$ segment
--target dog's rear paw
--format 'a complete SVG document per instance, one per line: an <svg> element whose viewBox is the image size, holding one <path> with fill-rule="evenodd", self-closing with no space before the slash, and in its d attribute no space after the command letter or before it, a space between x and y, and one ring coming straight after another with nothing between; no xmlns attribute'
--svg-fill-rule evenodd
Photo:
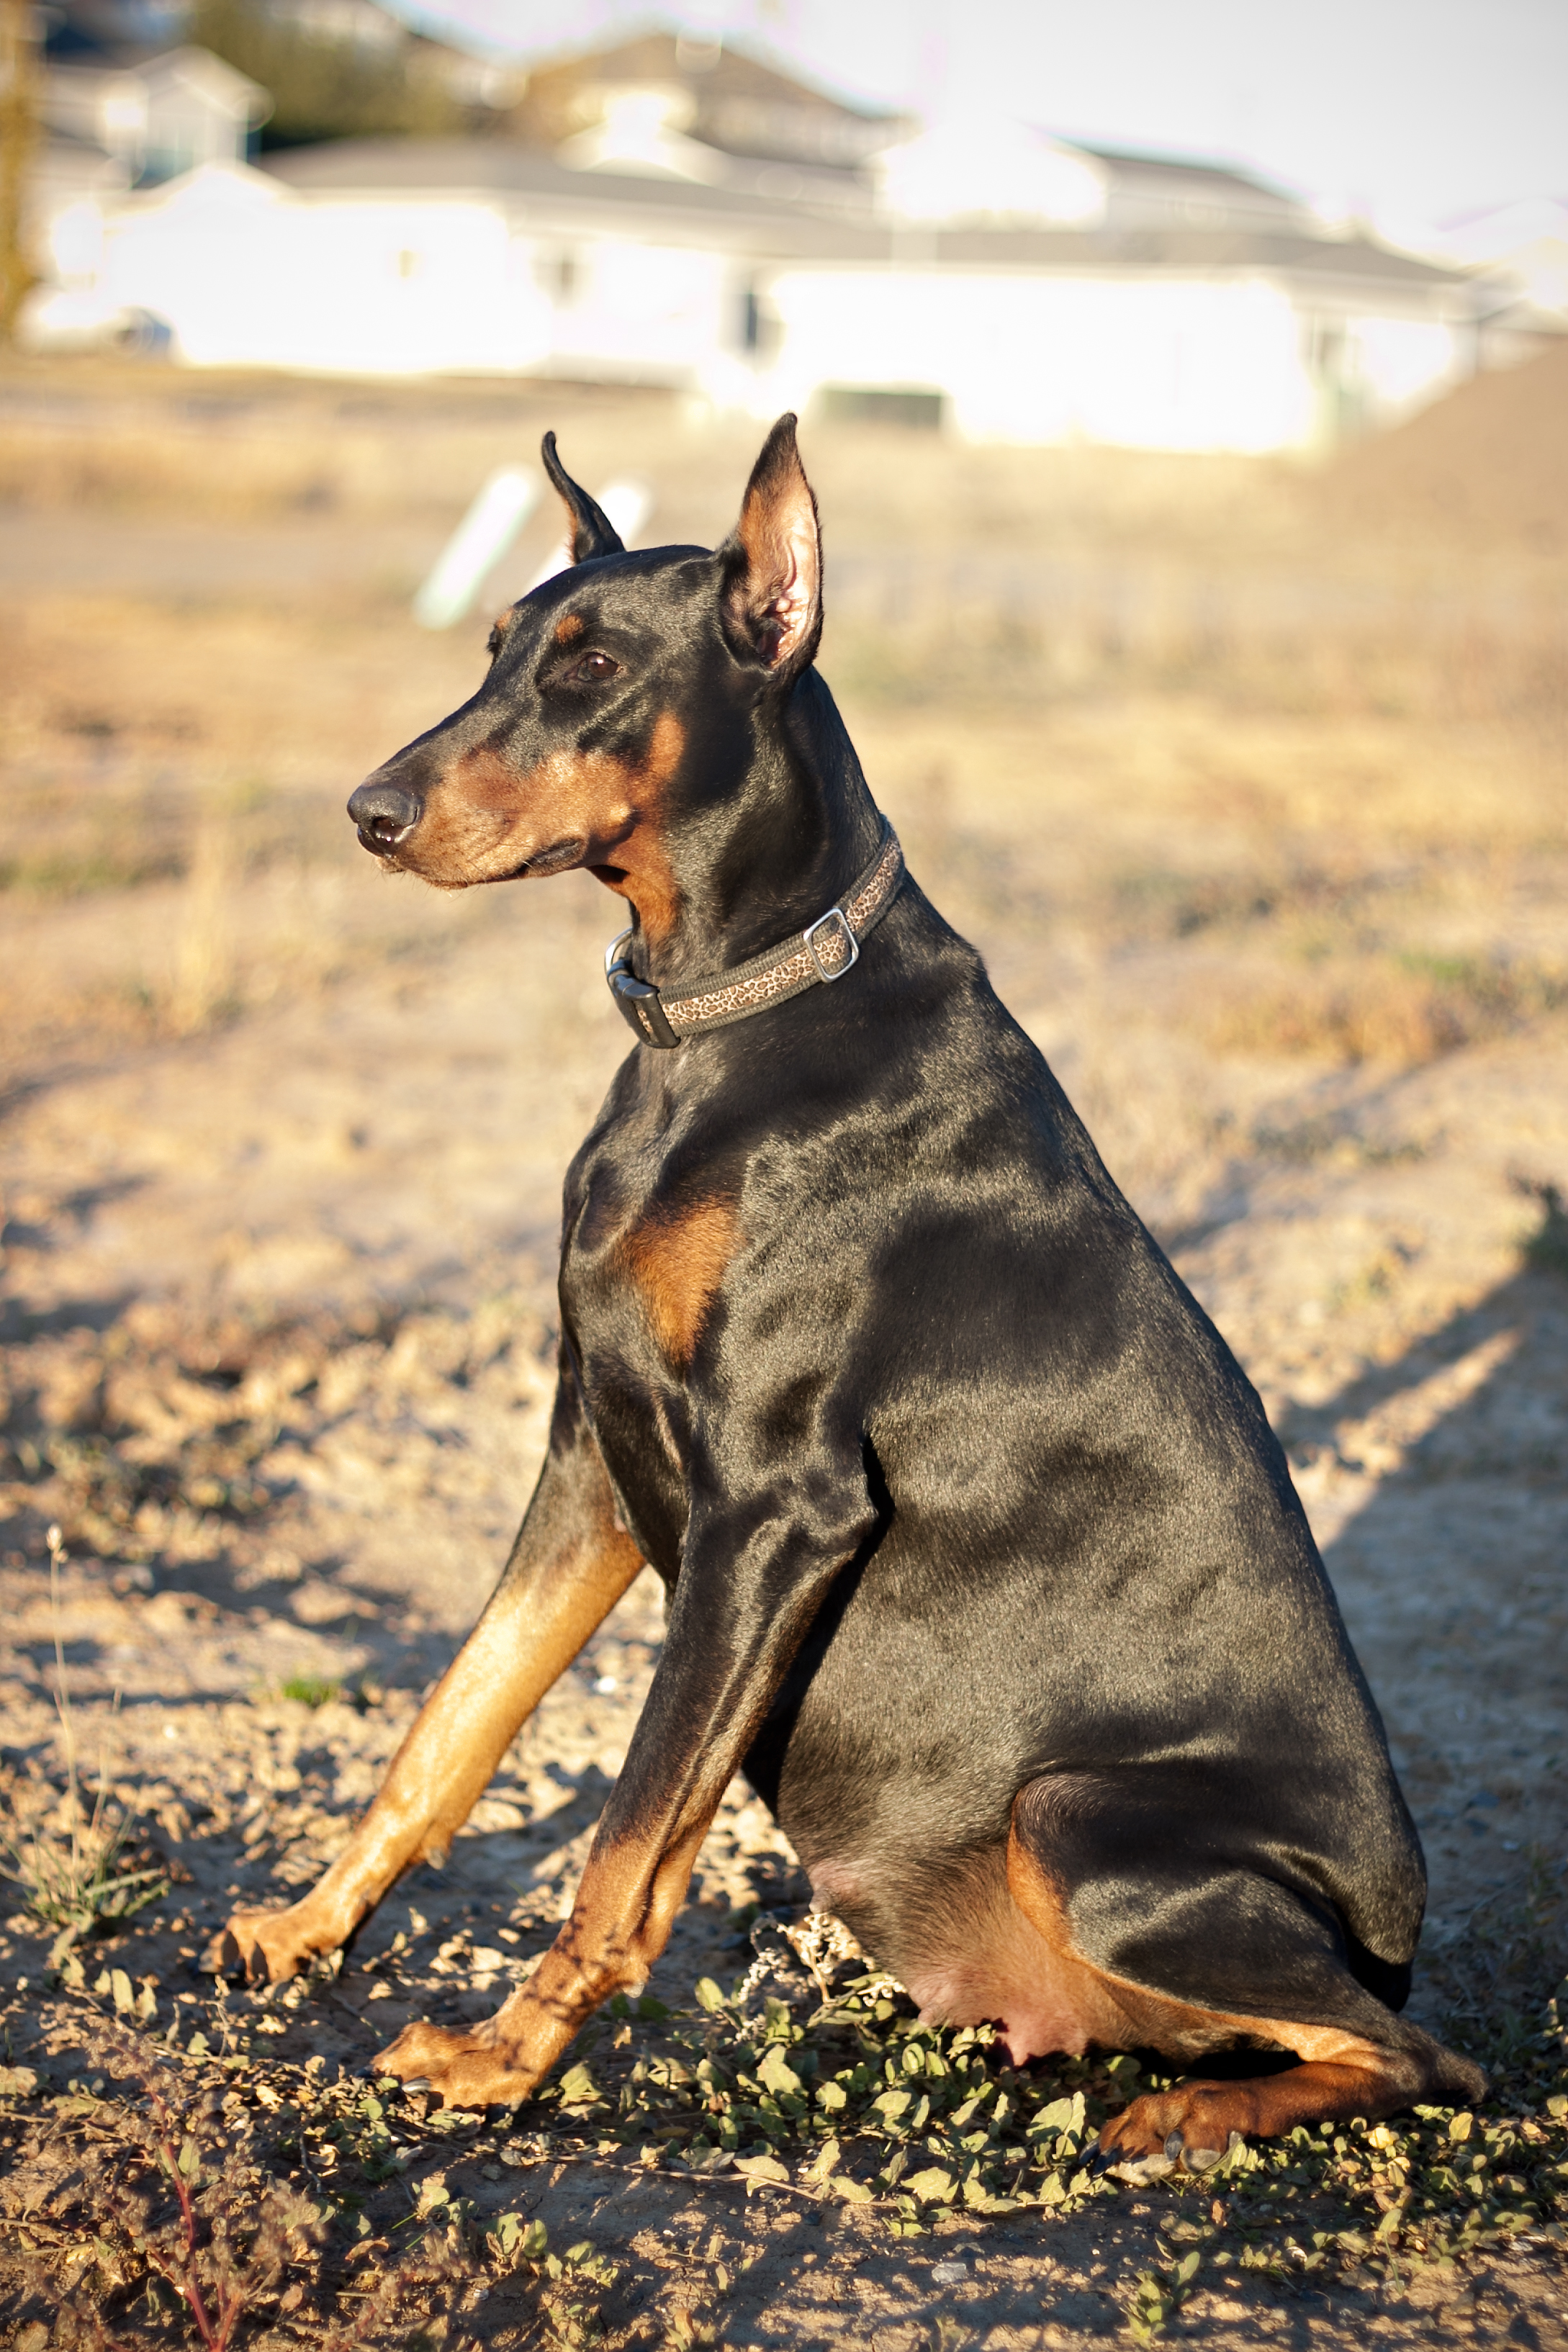
<svg viewBox="0 0 1568 2352"><path fill-rule="evenodd" d="M335 1947L312 1931L299 1905L279 1911L247 1910L235 1911L205 1949L200 1964L203 1972L261 1981L275 1981L295 1976L323 1951Z"/></svg>
<svg viewBox="0 0 1568 2352"><path fill-rule="evenodd" d="M1237 2111L1238 2102L1226 2096L1236 2086L1212 2084L1189 2085L1173 2093L1142 2095L1102 2127L1098 2166L1130 2182L1142 2183L1160 2179L1179 2168L1193 2175L1209 2171L1239 2144L1251 2119Z"/></svg>
<svg viewBox="0 0 1568 2352"><path fill-rule="evenodd" d="M479 2033L454 2032L417 2021L405 2028L393 2043L371 2061L370 2073L391 2075L435 2092L447 2107L476 2110L493 2105L515 2105L531 2095L543 2070L531 2067L504 2047L486 2043Z"/></svg>

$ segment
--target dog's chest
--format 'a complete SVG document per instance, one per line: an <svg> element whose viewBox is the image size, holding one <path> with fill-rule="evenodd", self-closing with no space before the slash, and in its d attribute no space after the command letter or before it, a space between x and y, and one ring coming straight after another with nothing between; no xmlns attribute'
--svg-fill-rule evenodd
<svg viewBox="0 0 1568 2352"><path fill-rule="evenodd" d="M701 1349L745 1242L735 1202L717 1184L672 1173L666 1156L647 1147L634 1126L580 1153L569 1176L560 1289L563 1320L601 1449L656 1564L666 1549L677 1550L685 1519L692 1391Z"/></svg>
<svg viewBox="0 0 1568 2352"><path fill-rule="evenodd" d="M562 1267L562 1302L586 1349L605 1343L641 1364L658 1381L683 1380L691 1369L700 1338L743 1240L736 1204L719 1185L671 1179L662 1166L647 1167L627 1152L574 1167Z"/></svg>

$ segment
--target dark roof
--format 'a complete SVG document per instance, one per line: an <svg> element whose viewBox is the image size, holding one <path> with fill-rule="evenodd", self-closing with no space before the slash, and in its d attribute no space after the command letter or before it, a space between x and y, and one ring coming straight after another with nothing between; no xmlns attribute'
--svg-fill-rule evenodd
<svg viewBox="0 0 1568 2352"><path fill-rule="evenodd" d="M1191 273L1288 273L1431 288L1468 283L1468 273L1423 262L1360 236L1340 239L1279 230L1181 226L1176 228L1058 230L957 228L939 234L940 260L980 266L1059 268L1113 266L1130 270L1163 269Z"/></svg>
<svg viewBox="0 0 1568 2352"><path fill-rule="evenodd" d="M1469 275L1397 254L1364 237L1331 238L1289 230L1188 226L1133 230L911 226L870 214L837 216L774 196L672 179L572 171L522 142L490 136L440 140L395 139L332 142L268 157L265 169L300 193L484 194L514 201L518 210L578 235L606 227L752 252L763 258L1026 269L1279 275L1422 290L1468 284Z"/></svg>
<svg viewBox="0 0 1568 2352"><path fill-rule="evenodd" d="M267 156L265 170L302 194L332 192L482 194L514 200L521 211L547 213L582 232L609 222L645 229L651 219L676 242L738 246L767 254L837 254L848 223L838 207L824 213L764 186L725 185L622 173L571 170L523 141L495 137L337 141ZM771 166L757 166L753 177L763 183Z"/></svg>

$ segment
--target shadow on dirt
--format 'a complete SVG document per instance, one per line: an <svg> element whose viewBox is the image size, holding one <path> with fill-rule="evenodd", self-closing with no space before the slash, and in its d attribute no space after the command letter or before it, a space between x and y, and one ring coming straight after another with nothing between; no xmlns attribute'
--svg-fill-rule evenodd
<svg viewBox="0 0 1568 2352"><path fill-rule="evenodd" d="M1552 1269L1565 1220L1553 1199L1521 1271L1392 1364L1370 1370L1321 1408L1293 1407L1280 1433L1326 1540L1323 1553L1352 1638L1384 1717L1395 1761L1426 1850L1431 1892L1413 2009L1428 2019L1466 2017L1468 2043L1483 2055L1497 2007L1540 2006L1561 1971L1568 1808L1563 1776L1568 1638L1568 1280Z"/></svg>

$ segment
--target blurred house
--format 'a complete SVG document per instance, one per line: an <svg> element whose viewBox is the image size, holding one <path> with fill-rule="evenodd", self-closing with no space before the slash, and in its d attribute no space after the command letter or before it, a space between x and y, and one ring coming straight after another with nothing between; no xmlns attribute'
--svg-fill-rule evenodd
<svg viewBox="0 0 1568 2352"><path fill-rule="evenodd" d="M42 109L47 132L100 150L125 185L153 185L210 163L244 160L252 132L271 110L268 91L202 47L162 37L183 24L182 15L125 0L74 0L47 26Z"/></svg>
<svg viewBox="0 0 1568 2352"><path fill-rule="evenodd" d="M110 331L125 341L167 341L171 331L142 306L121 304L105 295L106 226L129 189L157 185L210 164L241 163L271 103L266 89L206 51L182 39L186 10L154 0L70 0L45 13L40 104L42 139L28 185L24 233L30 257L45 281L29 310L33 336L64 345L100 341Z"/></svg>
<svg viewBox="0 0 1568 2352"><path fill-rule="evenodd" d="M93 289L103 264L105 218L127 190L173 178L209 163L241 161L270 103L266 90L210 54L182 40L184 12L152 0L71 0L45 13L40 104L42 138L29 182L24 232L30 256L49 282L33 317L51 319L57 340L89 339L102 331L105 306Z"/></svg>
<svg viewBox="0 0 1568 2352"><path fill-rule="evenodd" d="M1483 353L1487 365L1510 364L1568 336L1568 199L1539 197L1492 207L1449 225L1428 242L1431 257L1485 272L1495 297L1483 322Z"/></svg>
<svg viewBox="0 0 1568 2352"><path fill-rule="evenodd" d="M577 167L636 171L641 164L721 184L740 180L786 201L863 208L870 193L864 171L883 150L918 127L908 117L852 105L780 70L731 43L664 31L536 67L512 115L512 129L525 142Z"/></svg>
<svg viewBox="0 0 1568 2352"><path fill-rule="evenodd" d="M1392 252L1362 234L1333 235L1295 198L1247 173L1215 165L1084 146L998 118L920 128L906 119L849 105L733 47L663 34L565 59L535 71L502 136L333 140L266 156L264 170L231 158L122 196L108 209L94 298L164 319L185 362L385 373L452 370L671 385L723 406L771 415L784 406L945 425L965 436L1026 442L1079 439L1162 448L1265 450L1308 446L1407 412L1473 370L1484 297L1467 270ZM286 0L293 7L371 6L374 0Z"/></svg>

